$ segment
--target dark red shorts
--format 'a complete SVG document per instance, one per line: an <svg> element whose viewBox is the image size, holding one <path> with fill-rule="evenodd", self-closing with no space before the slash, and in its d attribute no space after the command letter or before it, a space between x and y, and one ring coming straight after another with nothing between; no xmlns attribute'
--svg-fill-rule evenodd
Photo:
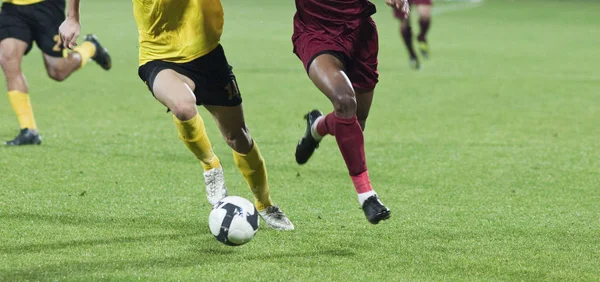
<svg viewBox="0 0 600 282"><path fill-rule="evenodd" d="M355 29L343 32L337 35L324 31L322 27L307 27L300 23L295 23L295 29L292 39L294 48L294 52L303 63L306 70L308 72L311 62L319 55L326 53L333 53L343 60L346 70L346 74L352 83L353 87L360 89L374 89L378 81L379 74L377 70L378 62L378 35L375 23L370 17L362 20Z"/></svg>
<svg viewBox="0 0 600 282"><path fill-rule="evenodd" d="M409 0L410 5L432 5L432 0Z"/></svg>
<svg viewBox="0 0 600 282"><path fill-rule="evenodd" d="M409 2L411 6L416 5L427 5L431 6L432 4L432 0L409 0ZM394 16L399 19L403 19L404 18L404 14L401 10L394 8Z"/></svg>

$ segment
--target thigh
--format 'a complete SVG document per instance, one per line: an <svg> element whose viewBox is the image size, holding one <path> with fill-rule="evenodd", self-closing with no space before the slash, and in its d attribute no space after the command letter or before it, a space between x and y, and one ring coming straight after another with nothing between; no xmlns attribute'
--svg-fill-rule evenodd
<svg viewBox="0 0 600 282"><path fill-rule="evenodd" d="M416 6L419 13L419 17L428 19L431 18L432 7L431 4L421 4L423 5L418 5Z"/></svg>
<svg viewBox="0 0 600 282"><path fill-rule="evenodd" d="M24 55L27 50L29 45L25 42L19 39L13 38L7 38L0 40L0 59L4 68L4 65L8 66L16 64L17 67L20 67L20 64ZM11 63L5 63L7 62L13 62Z"/></svg>
<svg viewBox="0 0 600 282"><path fill-rule="evenodd" d="M20 13L20 8L16 5L8 3L4 3L0 11L0 42L6 41L3 47L4 50L0 50L5 54L17 51L22 55L27 54L31 48L32 42L32 31L26 20ZM25 46L24 50L20 50L22 46Z"/></svg>
<svg viewBox="0 0 600 282"><path fill-rule="evenodd" d="M160 61L151 61L139 67L138 74L141 80L145 83L152 94L156 96L154 88L155 88L155 83L158 76L161 72L166 71L165 74L169 74L169 80L181 81L187 86L194 96L193 92L196 86L193 80L186 76L186 71L182 68L180 64L170 62Z"/></svg>
<svg viewBox="0 0 600 282"><path fill-rule="evenodd" d="M360 89L374 89L378 81L379 74L378 71L378 35L375 22L370 18L363 21L359 27L352 36L353 41L353 50L350 64L348 65L347 72L349 78L352 82L352 87Z"/></svg>
<svg viewBox="0 0 600 282"><path fill-rule="evenodd" d="M303 64L307 73L310 73L310 69L313 62L317 57L323 54L328 54L334 56L345 65L350 55L347 49L342 43L342 38L338 38L330 34L310 31L296 31L293 37L294 52Z"/></svg>
<svg viewBox="0 0 600 282"><path fill-rule="evenodd" d="M153 81L152 88L152 92L157 100L167 107L175 112L179 112L177 109L196 107L196 99L191 88L184 78L177 72L171 69L164 69L159 71Z"/></svg>
<svg viewBox="0 0 600 282"><path fill-rule="evenodd" d="M312 62L309 69L309 77L318 89L323 93L335 104L336 101L344 100L344 97L340 97L340 95L350 96L349 98L354 99L354 91L352 87L352 83L348 76L347 76L344 64L335 53L328 52L317 55Z"/></svg>
<svg viewBox="0 0 600 282"><path fill-rule="evenodd" d="M30 5L32 9L32 17L35 18L35 27L33 31L33 39L45 55L52 57L56 57L60 58L64 57L64 48L58 32L59 27L65 19L64 8L64 4L59 1L46 1Z"/></svg>

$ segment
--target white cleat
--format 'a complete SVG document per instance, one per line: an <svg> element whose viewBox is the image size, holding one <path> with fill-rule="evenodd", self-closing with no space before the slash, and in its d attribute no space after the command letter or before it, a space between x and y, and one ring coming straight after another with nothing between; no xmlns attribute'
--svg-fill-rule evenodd
<svg viewBox="0 0 600 282"><path fill-rule="evenodd" d="M283 213L279 207L275 205L276 206L269 206L264 210L259 212L259 213L268 226L276 230L294 230L294 226L284 213Z"/></svg>
<svg viewBox="0 0 600 282"><path fill-rule="evenodd" d="M204 172L204 176L206 188L207 198L210 204L214 205L224 198L227 197L228 193L227 188L225 184L224 176L222 168L214 168Z"/></svg>

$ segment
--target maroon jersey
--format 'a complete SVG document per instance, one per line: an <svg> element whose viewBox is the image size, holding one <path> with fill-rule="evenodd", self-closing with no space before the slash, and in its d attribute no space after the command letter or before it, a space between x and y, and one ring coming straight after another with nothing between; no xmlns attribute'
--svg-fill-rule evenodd
<svg viewBox="0 0 600 282"><path fill-rule="evenodd" d="M356 29L362 21L368 18L376 12L375 5L367 0L295 0L297 11L295 17L295 29L303 29L313 27L332 34L340 34L346 31Z"/></svg>

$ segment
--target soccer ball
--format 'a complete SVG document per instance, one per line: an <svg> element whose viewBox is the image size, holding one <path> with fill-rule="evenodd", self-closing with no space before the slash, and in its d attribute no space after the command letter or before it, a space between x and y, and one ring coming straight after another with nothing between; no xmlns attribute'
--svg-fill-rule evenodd
<svg viewBox="0 0 600 282"><path fill-rule="evenodd" d="M259 218L258 213L254 206L251 202L244 198L236 196L229 196L220 200L213 208L209 216L209 227L211 232L217 240L227 245L234 246L242 245L251 241L257 232L259 224Z"/></svg>

